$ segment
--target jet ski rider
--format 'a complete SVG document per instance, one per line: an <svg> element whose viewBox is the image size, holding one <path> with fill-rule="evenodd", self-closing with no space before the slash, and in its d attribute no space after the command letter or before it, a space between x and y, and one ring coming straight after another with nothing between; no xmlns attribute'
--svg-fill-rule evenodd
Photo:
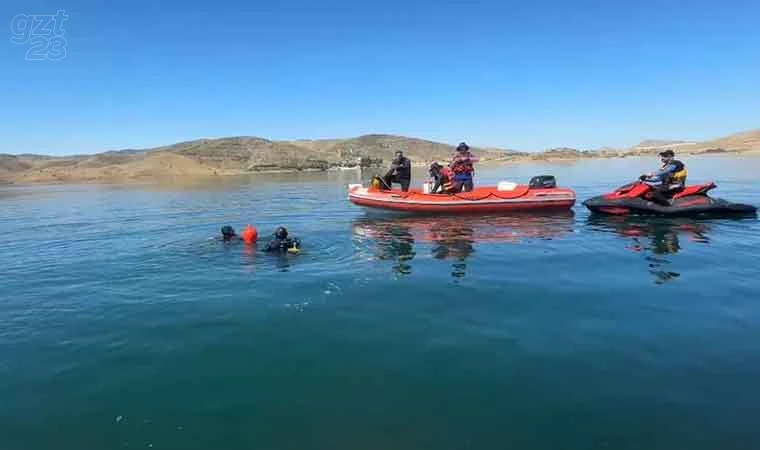
<svg viewBox="0 0 760 450"><path fill-rule="evenodd" d="M670 197L672 194L681 190L685 187L686 180L688 172L684 164L680 161L675 159L675 155L673 150L669 149L659 153L662 162L662 166L658 172L645 174L641 175L640 180L651 185L654 189L652 193L652 200L659 204L666 206L671 206Z"/></svg>

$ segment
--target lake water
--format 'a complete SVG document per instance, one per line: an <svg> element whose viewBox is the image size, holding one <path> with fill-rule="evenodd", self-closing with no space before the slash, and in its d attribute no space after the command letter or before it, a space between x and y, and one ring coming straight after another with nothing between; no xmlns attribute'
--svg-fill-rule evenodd
<svg viewBox="0 0 760 450"><path fill-rule="evenodd" d="M551 173L578 192L579 204L568 215L466 218L388 219L369 217L346 200L346 185L360 180L358 172L265 176L125 186L0 187L0 450L136 449L558 449L760 449L760 225L756 219L726 220L603 219L589 217L579 201L608 190L657 165L656 158L480 168L477 181L526 180L533 175ZM760 205L760 159L689 158L691 181L717 180L716 196ZM283 258L209 240L224 223L240 229L250 221L264 238L280 223L305 242L302 255Z"/></svg>

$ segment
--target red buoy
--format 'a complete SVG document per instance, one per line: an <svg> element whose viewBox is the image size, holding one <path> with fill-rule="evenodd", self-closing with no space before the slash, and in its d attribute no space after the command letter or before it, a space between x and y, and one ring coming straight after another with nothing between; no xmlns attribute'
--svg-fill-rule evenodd
<svg viewBox="0 0 760 450"><path fill-rule="evenodd" d="M247 244L254 244L257 240L258 234L256 229L249 224L243 231L241 235L242 240Z"/></svg>

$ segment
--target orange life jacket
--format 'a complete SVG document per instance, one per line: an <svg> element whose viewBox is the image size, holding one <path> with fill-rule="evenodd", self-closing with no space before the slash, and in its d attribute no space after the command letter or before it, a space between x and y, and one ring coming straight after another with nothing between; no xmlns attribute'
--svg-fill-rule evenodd
<svg viewBox="0 0 760 450"><path fill-rule="evenodd" d="M447 193L452 192L455 190L456 185L453 178L453 171L448 168L443 168L441 171L442 184L443 192Z"/></svg>
<svg viewBox="0 0 760 450"><path fill-rule="evenodd" d="M474 172L473 156L469 151L462 153L457 153L452 160L450 166L452 170L455 174L467 174L472 175Z"/></svg>

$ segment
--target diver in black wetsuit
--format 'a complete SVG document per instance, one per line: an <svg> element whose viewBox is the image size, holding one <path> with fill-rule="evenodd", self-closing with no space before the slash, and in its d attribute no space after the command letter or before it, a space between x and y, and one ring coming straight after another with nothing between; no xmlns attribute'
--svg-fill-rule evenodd
<svg viewBox="0 0 760 450"><path fill-rule="evenodd" d="M272 253L297 253L300 251L301 243L299 239L289 237L287 230L281 226L275 230L273 239L264 247L264 251Z"/></svg>
<svg viewBox="0 0 760 450"><path fill-rule="evenodd" d="M226 225L221 228L221 236L220 240L226 242L232 242L240 240L240 237L236 234L234 229L230 225Z"/></svg>

